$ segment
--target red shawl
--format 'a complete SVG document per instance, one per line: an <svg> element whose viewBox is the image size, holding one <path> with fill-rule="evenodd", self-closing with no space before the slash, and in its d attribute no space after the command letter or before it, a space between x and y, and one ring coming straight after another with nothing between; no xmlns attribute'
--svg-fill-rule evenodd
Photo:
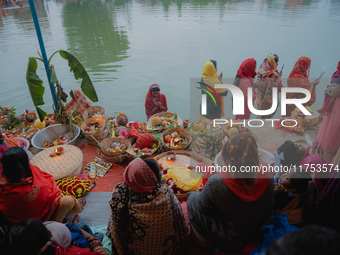
<svg viewBox="0 0 340 255"><path fill-rule="evenodd" d="M13 223L16 223L23 219L39 219L44 221L49 219L56 208L59 202L61 195L61 191L57 188L53 176L40 170L37 166L30 164L32 176L22 179L20 183L8 183L7 179L2 175L0 175L0 209L8 220Z"/></svg>
<svg viewBox="0 0 340 255"><path fill-rule="evenodd" d="M249 58L245 60L244 60L240 66L237 72L237 73L240 78L255 78L256 74L257 74L255 70L256 66L256 62L254 58Z"/></svg>
<svg viewBox="0 0 340 255"><path fill-rule="evenodd" d="M257 176L254 184L245 186L243 179L239 178L235 178L231 176L228 172L225 172L221 174L223 180L230 190L237 196L242 200L246 202L250 202L255 201L260 198L260 197L264 192L267 189L269 181L269 172L261 173L260 172L256 174Z"/></svg>
<svg viewBox="0 0 340 255"><path fill-rule="evenodd" d="M138 158L136 158L136 159L129 163L129 164L125 170L123 175L124 181L124 183L134 191L136 192L145 193L150 192L158 186L158 181L154 173L150 168L142 159Z"/></svg>
<svg viewBox="0 0 340 255"><path fill-rule="evenodd" d="M154 114L162 112L166 112L168 110L166 98L164 94L159 93L159 94L155 101L156 101L155 103L152 96L152 94L151 89L156 86L160 86L156 84L152 84L150 87L146 96L145 103L145 109L147 117L148 120L153 114ZM158 102L161 102L163 109L158 109L154 111L157 101Z"/></svg>

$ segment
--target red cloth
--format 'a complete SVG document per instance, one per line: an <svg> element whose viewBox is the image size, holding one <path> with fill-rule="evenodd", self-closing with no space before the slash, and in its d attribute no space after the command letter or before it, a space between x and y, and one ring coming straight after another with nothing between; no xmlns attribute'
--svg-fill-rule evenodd
<svg viewBox="0 0 340 255"><path fill-rule="evenodd" d="M245 186L244 181L243 179L239 178L234 178L227 172L221 174L223 180L230 190L237 196L242 200L246 202L256 201L263 193L267 188L269 181L269 174L268 172L262 173L263 172L256 173L256 178L255 183Z"/></svg>
<svg viewBox="0 0 340 255"><path fill-rule="evenodd" d="M337 83L337 81L340 77L340 60L337 67L337 71L334 72L332 76L331 83Z"/></svg>
<svg viewBox="0 0 340 255"><path fill-rule="evenodd" d="M123 173L124 183L134 191L136 192L145 193L150 192L158 186L158 181L154 173L150 168L142 159L138 158L137 158L131 162L130 163L125 170L124 175Z"/></svg>
<svg viewBox="0 0 340 255"><path fill-rule="evenodd" d="M254 58L249 58L245 60L244 60L240 66L237 72L238 76L241 78L255 78L256 74L257 74L255 69L256 67L256 62Z"/></svg>
<svg viewBox="0 0 340 255"><path fill-rule="evenodd" d="M315 89L311 90L311 84L308 79L309 75L311 60L307 57L300 57L294 66L292 71L289 76L287 80L287 86L290 87L294 87L303 88L309 90L311 93L311 98L308 102L303 105L305 106L309 106L313 105L316 99L316 96ZM287 97L288 99L297 98L302 98L306 96L300 93L287 93ZM291 112L295 109L296 105L287 105L286 110L286 116L291 116Z"/></svg>
<svg viewBox="0 0 340 255"><path fill-rule="evenodd" d="M156 85L159 87L157 84L152 84L150 87L146 96L145 103L145 108L146 114L148 119L154 114L162 112L166 112L168 110L166 98L164 94L159 93L158 97L156 99L154 103L151 90L152 87ZM163 108L161 111L161 109L157 109L154 113L153 111L155 107L157 102L159 102L162 104Z"/></svg>
<svg viewBox="0 0 340 255"><path fill-rule="evenodd" d="M67 248L66 248L62 246L52 245L56 248L56 252L55 255L101 255L101 253L99 252L94 252L92 251L88 248L81 248L74 246L70 246Z"/></svg>
<svg viewBox="0 0 340 255"><path fill-rule="evenodd" d="M61 191L57 188L53 176L41 170L36 166L30 164L32 176L22 179L20 183L8 183L7 179L2 175L0 175L0 211L2 211L7 219L12 223L16 223L23 219L39 219L44 221L49 219L59 203L61 195Z"/></svg>

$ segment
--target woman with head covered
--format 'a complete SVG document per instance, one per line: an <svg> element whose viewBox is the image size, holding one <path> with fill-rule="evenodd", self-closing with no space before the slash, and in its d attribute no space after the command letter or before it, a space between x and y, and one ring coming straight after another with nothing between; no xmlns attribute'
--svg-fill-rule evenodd
<svg viewBox="0 0 340 255"><path fill-rule="evenodd" d="M150 87L146 96L145 103L145 108L146 114L148 119L154 114L162 112L166 112L168 109L167 105L167 101L165 95L160 93L160 86L157 84L152 84Z"/></svg>
<svg viewBox="0 0 340 255"><path fill-rule="evenodd" d="M112 254L182 254L184 242L190 231L189 226L185 219L181 206L179 202L171 190L166 184L161 182L161 170L157 162L153 159L146 159L136 158L126 168L124 174L124 182L117 184L114 188L111 200L110 199L111 217L108 226L108 235L112 241Z"/></svg>

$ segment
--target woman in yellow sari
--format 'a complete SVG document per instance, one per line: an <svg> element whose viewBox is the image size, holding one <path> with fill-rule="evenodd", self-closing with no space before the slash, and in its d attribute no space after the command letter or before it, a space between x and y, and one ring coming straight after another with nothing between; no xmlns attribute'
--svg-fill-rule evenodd
<svg viewBox="0 0 340 255"><path fill-rule="evenodd" d="M200 85L201 83L202 94L210 94L206 92L209 91L214 98L214 99L209 95L207 95L207 111L205 115L200 115L200 120L211 119L216 119L224 117L224 109L223 111L224 102L223 97L227 95L227 88L215 88L215 84L222 84L222 78L223 74L222 72L217 76L217 66L216 61L212 60L206 62L204 66ZM212 87L217 93L221 99L221 104L217 96L211 88Z"/></svg>

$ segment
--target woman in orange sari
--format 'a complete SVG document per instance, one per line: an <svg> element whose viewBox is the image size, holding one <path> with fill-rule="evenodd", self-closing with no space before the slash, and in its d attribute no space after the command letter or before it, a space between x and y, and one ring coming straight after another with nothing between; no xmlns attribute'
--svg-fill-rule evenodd
<svg viewBox="0 0 340 255"><path fill-rule="evenodd" d="M305 106L310 106L314 104L315 103L316 95L315 87L319 84L319 79L317 79L312 82L309 81L309 75L311 62L310 58L306 57L300 57L294 66L292 71L289 76L287 81L287 85L288 87L292 87L303 88L309 90L311 94L311 98L308 102L303 105ZM287 93L287 97L288 99L292 99L296 98L296 99L305 97L303 94L299 93ZM295 108L297 106L288 104L286 108L286 116L290 117L292 112Z"/></svg>
<svg viewBox="0 0 340 255"><path fill-rule="evenodd" d="M67 214L75 214L80 213L83 209L84 204L81 204L82 200L78 200L72 196L61 197L61 191L56 185L53 176L41 170L36 166L29 164L28 157L25 151L19 147L8 148L2 158L3 171L0 175L0 210L8 221L13 224L27 218L38 219L43 221L52 220L61 222Z"/></svg>

